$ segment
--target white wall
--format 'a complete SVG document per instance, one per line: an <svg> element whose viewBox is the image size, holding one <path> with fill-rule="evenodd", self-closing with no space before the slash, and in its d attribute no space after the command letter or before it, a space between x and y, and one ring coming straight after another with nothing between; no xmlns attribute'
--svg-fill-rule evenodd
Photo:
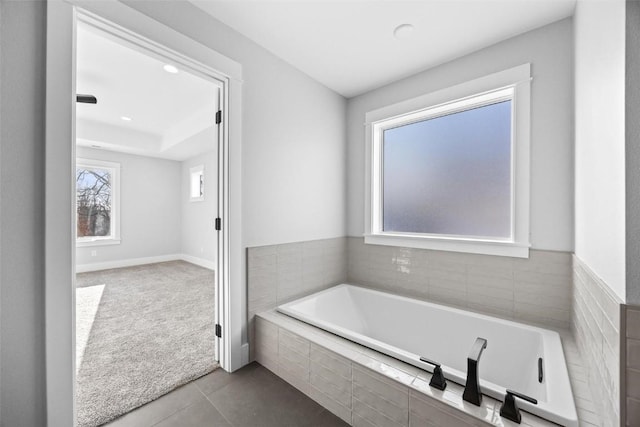
<svg viewBox="0 0 640 427"><path fill-rule="evenodd" d="M187 2L153 2L123 1L128 5L240 63L243 71L242 164L243 239L246 247L344 236L346 231L345 220L345 112L346 100L291 66L256 44Z"/></svg>
<svg viewBox="0 0 640 427"><path fill-rule="evenodd" d="M89 246L76 248L76 262L77 266L111 261L179 254L181 250L181 162L81 147L77 147L77 157L115 162L120 163L120 225L121 243L117 245ZM91 251L97 251L97 256L91 256Z"/></svg>
<svg viewBox="0 0 640 427"><path fill-rule="evenodd" d="M531 241L533 248L540 249L569 251L573 250L573 142L572 111L573 107L572 56L572 24L569 18L505 41L405 79L349 100L348 107L348 236L361 236L364 231L364 180L365 112L431 92L528 62L532 63L531 166Z"/></svg>
<svg viewBox="0 0 640 427"><path fill-rule="evenodd" d="M120 0L125 4L239 63L242 67L242 159L242 194L229 194L230 199L241 197L242 209L242 247L247 247L345 236L346 230L346 163L345 136L346 100L261 47L188 2L143 2L131 0ZM241 300L233 304L243 312L233 312L234 319L247 319L246 306L246 283L242 280L236 284L240 288ZM246 324L239 340L247 342ZM246 270L246 256L240 262L242 271Z"/></svg>
<svg viewBox="0 0 640 427"><path fill-rule="evenodd" d="M217 239L214 220L217 212L217 157L216 152L212 151L181 162L181 173L182 185L180 197L181 213L181 253L188 256L197 258L215 264L217 249L216 245ZM204 201L190 201L190 168L204 164Z"/></svg>
<svg viewBox="0 0 640 427"><path fill-rule="evenodd" d="M624 301L625 297L625 6L624 0L598 1L581 1L577 3L574 19L575 35L575 243L575 254Z"/></svg>

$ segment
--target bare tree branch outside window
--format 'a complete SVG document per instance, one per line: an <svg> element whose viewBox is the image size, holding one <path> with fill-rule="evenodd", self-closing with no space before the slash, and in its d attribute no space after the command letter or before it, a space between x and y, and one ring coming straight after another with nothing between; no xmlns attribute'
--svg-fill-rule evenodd
<svg viewBox="0 0 640 427"><path fill-rule="evenodd" d="M109 236L111 232L112 192L112 175L110 171L106 169L77 167L76 172L77 219L77 237L94 237Z"/></svg>

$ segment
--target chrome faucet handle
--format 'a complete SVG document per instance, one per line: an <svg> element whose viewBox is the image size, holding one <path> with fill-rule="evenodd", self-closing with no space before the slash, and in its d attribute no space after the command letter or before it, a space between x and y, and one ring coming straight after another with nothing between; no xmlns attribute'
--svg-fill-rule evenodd
<svg viewBox="0 0 640 427"><path fill-rule="evenodd" d="M433 373L429 384L430 386L440 390L445 390L447 385L445 377L441 367L440 363L431 360L420 356L420 361L433 365L434 367Z"/></svg>
<svg viewBox="0 0 640 427"><path fill-rule="evenodd" d="M521 423L521 414L515 399L516 397L531 403L533 404L537 404L537 400L529 396L510 390L506 390L506 395L503 403L500 410L500 416L519 424Z"/></svg>
<svg viewBox="0 0 640 427"><path fill-rule="evenodd" d="M487 347L487 340L483 338L479 337L478 337L474 343L469 353L468 359L470 359L478 363L483 350Z"/></svg>

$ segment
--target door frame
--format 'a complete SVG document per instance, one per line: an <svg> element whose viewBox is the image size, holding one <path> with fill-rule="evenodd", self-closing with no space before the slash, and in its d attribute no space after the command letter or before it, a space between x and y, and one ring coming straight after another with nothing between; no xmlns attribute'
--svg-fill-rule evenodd
<svg viewBox="0 0 640 427"><path fill-rule="evenodd" d="M75 408L75 222L73 214L75 198L75 54L76 24L78 20L88 21L155 53L222 82L222 123L219 127L218 213L223 225L218 237L216 318L222 327L222 339L216 338L216 352L222 369L232 372L247 362L241 335L247 324L242 318L244 272L241 233L241 153L240 122L242 80L240 64L115 0L97 2L84 0L48 0L47 7L46 113L45 138L45 326L47 426L76 425Z"/></svg>

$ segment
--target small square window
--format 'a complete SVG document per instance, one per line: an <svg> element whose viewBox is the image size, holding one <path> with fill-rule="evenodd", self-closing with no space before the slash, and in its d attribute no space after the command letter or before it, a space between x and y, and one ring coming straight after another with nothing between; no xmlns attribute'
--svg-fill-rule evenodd
<svg viewBox="0 0 640 427"><path fill-rule="evenodd" d="M190 201L200 201L204 200L204 165L201 165L190 168Z"/></svg>

